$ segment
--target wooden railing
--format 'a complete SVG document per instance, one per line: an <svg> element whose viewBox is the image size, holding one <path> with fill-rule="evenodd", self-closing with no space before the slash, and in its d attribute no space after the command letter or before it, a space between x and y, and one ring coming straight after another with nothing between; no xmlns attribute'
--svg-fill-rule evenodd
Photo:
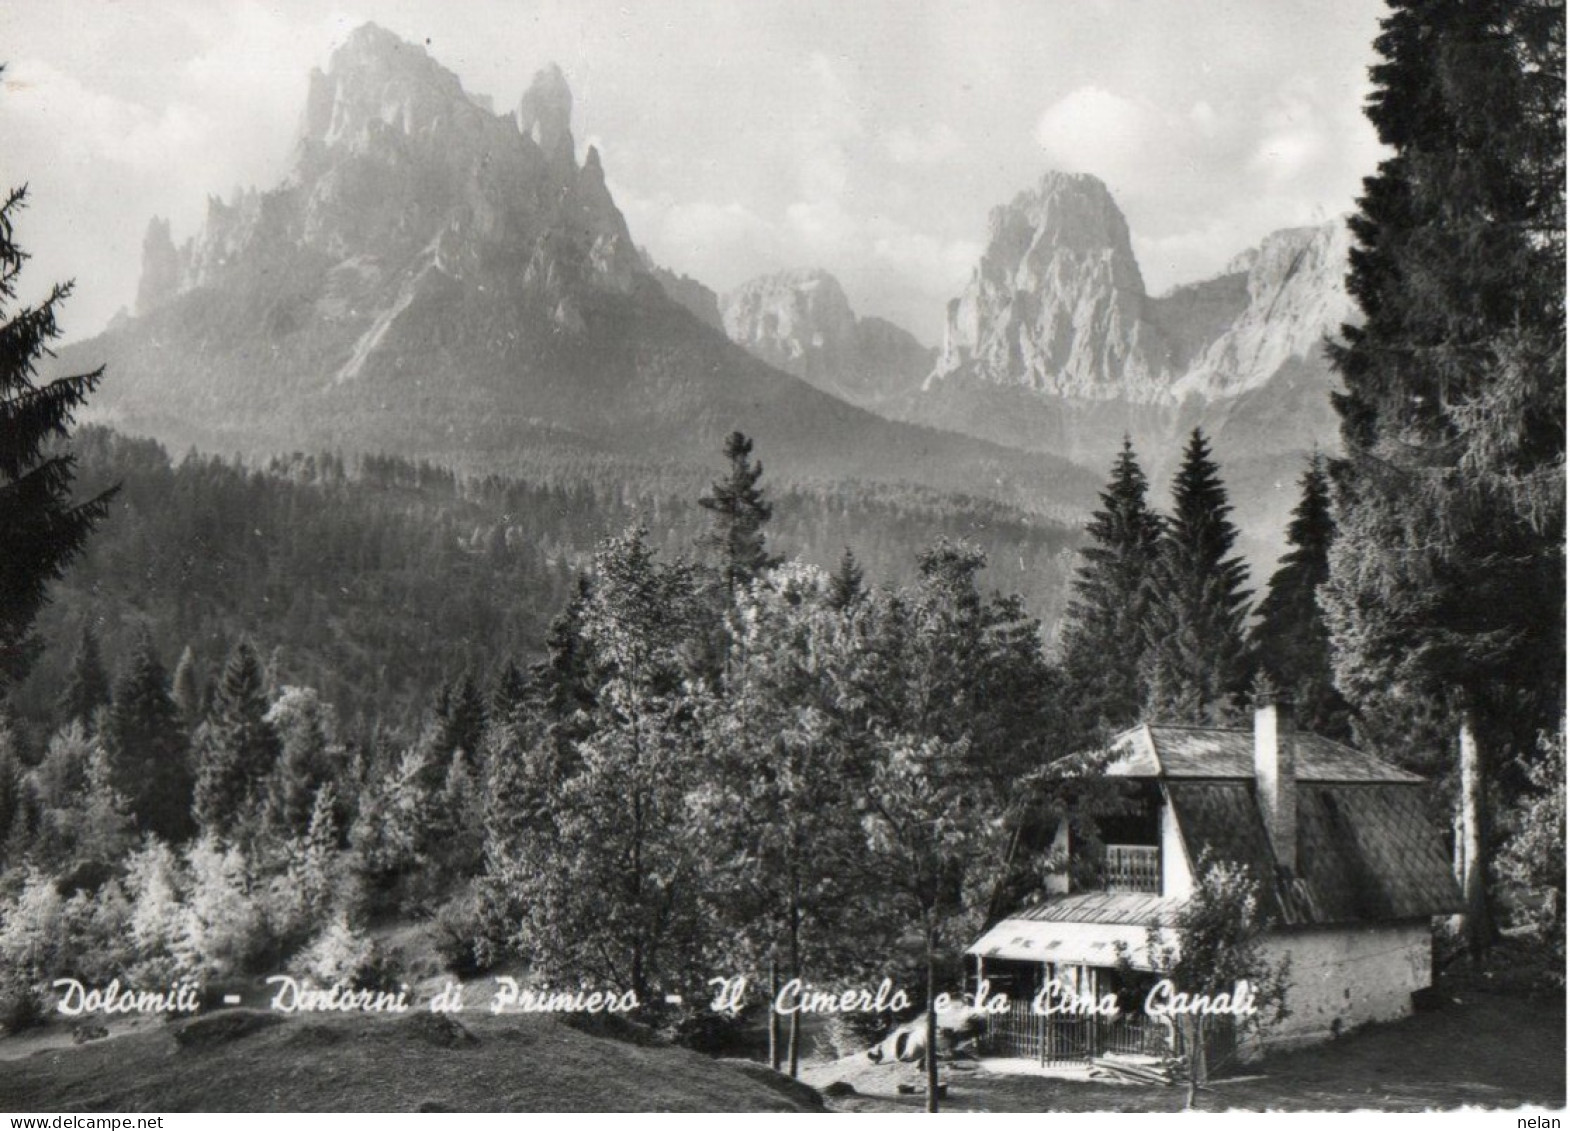
<svg viewBox="0 0 1570 1131"><path fill-rule="evenodd" d="M1152 846L1106 845L1105 852L1104 882L1106 891L1152 894L1161 894L1160 848Z"/></svg>

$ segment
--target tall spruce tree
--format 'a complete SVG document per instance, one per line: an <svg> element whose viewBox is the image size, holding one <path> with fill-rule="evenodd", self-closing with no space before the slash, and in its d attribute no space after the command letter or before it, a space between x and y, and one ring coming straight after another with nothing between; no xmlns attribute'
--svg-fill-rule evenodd
<svg viewBox="0 0 1570 1131"><path fill-rule="evenodd" d="M491 694L489 719L498 724L507 724L516 720L520 712L526 708L528 697L528 682L514 660L508 657L498 674Z"/></svg>
<svg viewBox="0 0 1570 1131"><path fill-rule="evenodd" d="M729 476L712 484L711 493L699 499L699 504L713 515L713 525L703 544L717 556L727 594L733 595L739 587L746 585L778 560L768 555L763 527L772 516L772 509L759 485L763 472L763 464L752 460L753 444L742 432L733 432L726 441L725 455L729 463Z"/></svg>
<svg viewBox="0 0 1570 1131"><path fill-rule="evenodd" d="M1086 528L1091 543L1083 548L1062 630L1061 659L1071 715L1083 738L1099 727L1118 728L1136 723L1146 704L1147 692L1140 663L1145 649L1144 622L1150 606L1152 577L1160 543L1163 521L1147 504L1147 482L1130 441L1126 437L1097 511Z"/></svg>
<svg viewBox="0 0 1570 1131"><path fill-rule="evenodd" d="M1230 519L1226 491L1202 430L1193 430L1173 486L1173 511L1160 541L1149 610L1145 618L1145 650L1141 666L1147 685L1146 711L1151 718L1170 722L1211 723L1230 719L1248 682L1248 654L1244 628L1249 593L1244 587L1248 572L1241 558L1229 556L1238 534Z"/></svg>
<svg viewBox="0 0 1570 1131"><path fill-rule="evenodd" d="M530 712L542 721L550 737L550 745L560 761L569 759L574 742L587 736L591 728L590 717L598 698L594 668L594 652L584 634L584 613L593 597L594 580L589 574L579 574L573 595L561 613L553 620L546 637L546 658L533 666L530 673Z"/></svg>
<svg viewBox="0 0 1570 1131"><path fill-rule="evenodd" d="M26 674L41 646L31 632L36 616L46 601L48 583L59 578L71 560L80 553L92 528L106 515L112 490L78 503L72 500L74 460L63 445L75 413L101 379L103 368L35 385L36 367L60 332L56 315L73 288L70 283L55 286L41 304L14 308L19 273L28 256L13 240L13 221L26 202L26 186L11 190L0 207L0 548L0 694Z"/></svg>
<svg viewBox="0 0 1570 1131"><path fill-rule="evenodd" d="M1331 664L1329 630L1318 602L1319 591L1329 576L1329 557L1336 529L1331 511L1330 483L1324 457L1316 451L1302 477L1302 495L1288 528L1289 551L1283 556L1257 612L1259 619L1250 635L1257 667L1291 698L1297 726L1329 737L1346 738L1350 733L1347 703L1334 686Z"/></svg>
<svg viewBox="0 0 1570 1131"><path fill-rule="evenodd" d="M109 705L111 698L110 680L103 664L97 636L89 622L83 625L78 647L66 684L59 697L57 714L62 725L78 720L91 727L95 712L101 707Z"/></svg>
<svg viewBox="0 0 1570 1131"><path fill-rule="evenodd" d="M439 693L436 711L438 729L437 748L444 766L456 751L462 751L470 760L471 767L477 765L488 717L485 699L471 673L466 672L456 685L444 686Z"/></svg>
<svg viewBox="0 0 1570 1131"><path fill-rule="evenodd" d="M847 545L834 572L829 578L829 588L826 598L828 606L836 611L843 612L855 606L865 594L864 571Z"/></svg>
<svg viewBox="0 0 1570 1131"><path fill-rule="evenodd" d="M171 694L187 727L194 729L200 720L203 707L203 695L197 669L197 665L192 648L188 644L183 650L177 663L173 677Z"/></svg>
<svg viewBox="0 0 1570 1131"><path fill-rule="evenodd" d="M1392 154L1366 182L1356 216L1348 287L1365 317L1331 353L1347 389L1337 399L1345 457L1333 468L1339 536L1324 594L1339 687L1357 708L1366 737L1396 756L1420 757L1425 747L1454 751L1457 871L1468 903L1461 927L1475 954L1492 939L1487 878L1491 848L1485 786L1507 786L1511 756L1534 757L1536 731L1553 729L1564 708L1564 276L1564 5L1514 0L1396 0L1382 25L1368 114Z"/></svg>
<svg viewBox="0 0 1570 1131"><path fill-rule="evenodd" d="M241 639L230 653L215 693L213 706L199 750L195 800L195 815L204 830L221 835L231 834L243 819L261 814L262 786L278 761L281 749L279 735L267 717L269 708L265 678L260 660L248 641Z"/></svg>
<svg viewBox="0 0 1570 1131"><path fill-rule="evenodd" d="M188 739L169 693L167 676L149 632L144 628L138 635L130 660L116 684L105 737L115 786L125 798L141 829L155 833L170 842L180 842L192 832L192 776L188 754Z"/></svg>

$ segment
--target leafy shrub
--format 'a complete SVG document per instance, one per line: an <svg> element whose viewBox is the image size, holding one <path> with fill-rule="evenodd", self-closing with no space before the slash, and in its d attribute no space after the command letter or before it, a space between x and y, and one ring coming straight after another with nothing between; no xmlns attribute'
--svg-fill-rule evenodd
<svg viewBox="0 0 1570 1131"><path fill-rule="evenodd" d="M186 928L186 912L181 899L190 879L173 851L162 841L150 835L140 848L131 854L127 862L124 884L131 904L128 932L133 955L132 977L155 985L173 980L180 970L175 953Z"/></svg>
<svg viewBox="0 0 1570 1131"><path fill-rule="evenodd" d="M206 834L187 849L186 858L190 886L186 898L182 929L173 949L179 969L219 978L254 970L276 950L276 944L261 902L254 895L246 859L238 847L225 847Z"/></svg>
<svg viewBox="0 0 1570 1131"><path fill-rule="evenodd" d="M751 1043L746 1036L748 1025L743 1015L732 1015L711 1010L705 1001L695 1008L684 1008L665 1023L660 1034L672 1042L709 1055L735 1055L747 1052Z"/></svg>
<svg viewBox="0 0 1570 1131"><path fill-rule="evenodd" d="M1532 789L1519 800L1507 819L1512 830L1496 867L1513 905L1512 919L1528 940L1536 943L1547 960L1543 965L1543 977L1551 984L1563 986L1566 938L1565 795L1565 736L1563 726L1557 735L1544 735L1539 742L1539 757L1524 767Z"/></svg>
<svg viewBox="0 0 1570 1131"><path fill-rule="evenodd" d="M466 977L484 973L493 965L496 948L488 944L486 937L487 922L479 892L472 885L439 908L430 928L433 944L448 971L461 977Z"/></svg>
<svg viewBox="0 0 1570 1131"><path fill-rule="evenodd" d="M332 920L297 957L294 965L299 972L323 984L349 983L360 969L370 962L373 951L372 941L351 928L345 917L339 916Z"/></svg>
<svg viewBox="0 0 1570 1131"><path fill-rule="evenodd" d="M302 973L323 985L340 984L358 989L393 989L400 983L401 972L396 959L374 941L352 927L345 916L339 915L332 920L296 959L295 966Z"/></svg>
<svg viewBox="0 0 1570 1131"><path fill-rule="evenodd" d="M7 975L0 979L0 1030L8 1034L14 1034L42 1024L47 1014L47 1008L43 996L35 985L16 975Z"/></svg>
<svg viewBox="0 0 1570 1131"><path fill-rule="evenodd" d="M25 869L21 888L16 897L0 909L0 969L28 983L39 982L61 970L66 953L65 901L52 878L35 867Z"/></svg>
<svg viewBox="0 0 1570 1131"><path fill-rule="evenodd" d="M136 955L130 929L133 908L118 880L110 880L94 893L79 891L65 902L61 910L62 943L58 958L57 976L74 978L89 984L103 984L117 977L125 977L135 963Z"/></svg>

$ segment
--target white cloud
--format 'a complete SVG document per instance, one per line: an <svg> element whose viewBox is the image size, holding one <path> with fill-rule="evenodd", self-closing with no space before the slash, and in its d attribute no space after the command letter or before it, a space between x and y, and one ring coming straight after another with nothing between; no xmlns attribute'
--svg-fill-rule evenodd
<svg viewBox="0 0 1570 1131"><path fill-rule="evenodd" d="M1153 108L1096 86L1080 87L1050 105L1041 115L1034 136L1054 166L1064 171L1093 173L1105 179L1114 179L1151 155L1150 143L1156 130L1159 113Z"/></svg>
<svg viewBox="0 0 1570 1131"><path fill-rule="evenodd" d="M165 168L204 140L211 126L199 109L176 103L156 109L96 91L38 59L22 59L7 67L5 118L11 128L36 131L53 141L57 159L79 164L106 161L143 172Z"/></svg>
<svg viewBox="0 0 1570 1131"><path fill-rule="evenodd" d="M739 201L719 202L708 200L675 200L667 195L655 200L640 197L613 181L607 185L627 220L634 242L646 247L656 264L691 276L722 293L740 284L752 275L779 265L780 230Z"/></svg>
<svg viewBox="0 0 1570 1131"><path fill-rule="evenodd" d="M1307 170L1326 155L1330 147L1319 109L1310 98L1289 87L1275 98L1261 117L1261 126L1266 132L1255 149L1249 163L1250 168L1274 184L1286 184L1302 177Z"/></svg>

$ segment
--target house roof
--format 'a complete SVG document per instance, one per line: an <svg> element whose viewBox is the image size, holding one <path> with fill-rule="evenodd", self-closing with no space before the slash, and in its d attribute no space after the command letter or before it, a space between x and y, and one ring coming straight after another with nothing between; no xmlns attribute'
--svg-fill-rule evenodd
<svg viewBox="0 0 1570 1131"><path fill-rule="evenodd" d="M1243 729L1153 724L1132 728L1113 739L1114 758L1105 772L1113 776L1176 779L1252 779L1254 775L1254 737L1251 729ZM1343 744L1306 732L1293 733L1297 780L1305 782L1372 782L1420 784L1424 779Z"/></svg>
<svg viewBox="0 0 1570 1131"><path fill-rule="evenodd" d="M1142 928L1168 923L1182 904L1182 900L1147 894L1097 891L1077 893L1051 899L1020 910L1009 918L1040 922L1080 922L1138 926Z"/></svg>
<svg viewBox="0 0 1570 1131"><path fill-rule="evenodd" d="M1192 870L1207 852L1216 859L1243 864L1259 883L1269 916L1280 926L1332 925L1417 919L1461 910L1461 899L1447 855L1426 810L1422 778L1339 743L1303 731L1294 734L1297 849L1295 867L1289 874L1278 862L1261 813L1255 780L1252 730L1146 724L1122 733L1114 742L1115 759L1105 772L1116 777L1155 779L1171 807L1184 854ZM1138 925L1166 923L1183 901L1147 895L1095 892L1059 897L1020 911L1003 922L1075 923Z"/></svg>
<svg viewBox="0 0 1570 1131"><path fill-rule="evenodd" d="M1135 969L1152 969L1148 931L1145 926L1084 922L1045 922L1013 917L998 923L967 949L967 953L980 957L1020 961L1108 967L1116 965L1123 955ZM1174 939L1162 936L1161 945L1174 945Z"/></svg>
<svg viewBox="0 0 1570 1131"><path fill-rule="evenodd" d="M1261 817L1253 783L1226 781L1168 781L1165 786L1191 866L1205 854L1245 865L1260 884L1273 920L1286 926L1413 919L1461 910L1460 896L1450 866L1426 812L1421 789L1404 783L1298 783L1297 863L1290 877L1279 867Z"/></svg>

